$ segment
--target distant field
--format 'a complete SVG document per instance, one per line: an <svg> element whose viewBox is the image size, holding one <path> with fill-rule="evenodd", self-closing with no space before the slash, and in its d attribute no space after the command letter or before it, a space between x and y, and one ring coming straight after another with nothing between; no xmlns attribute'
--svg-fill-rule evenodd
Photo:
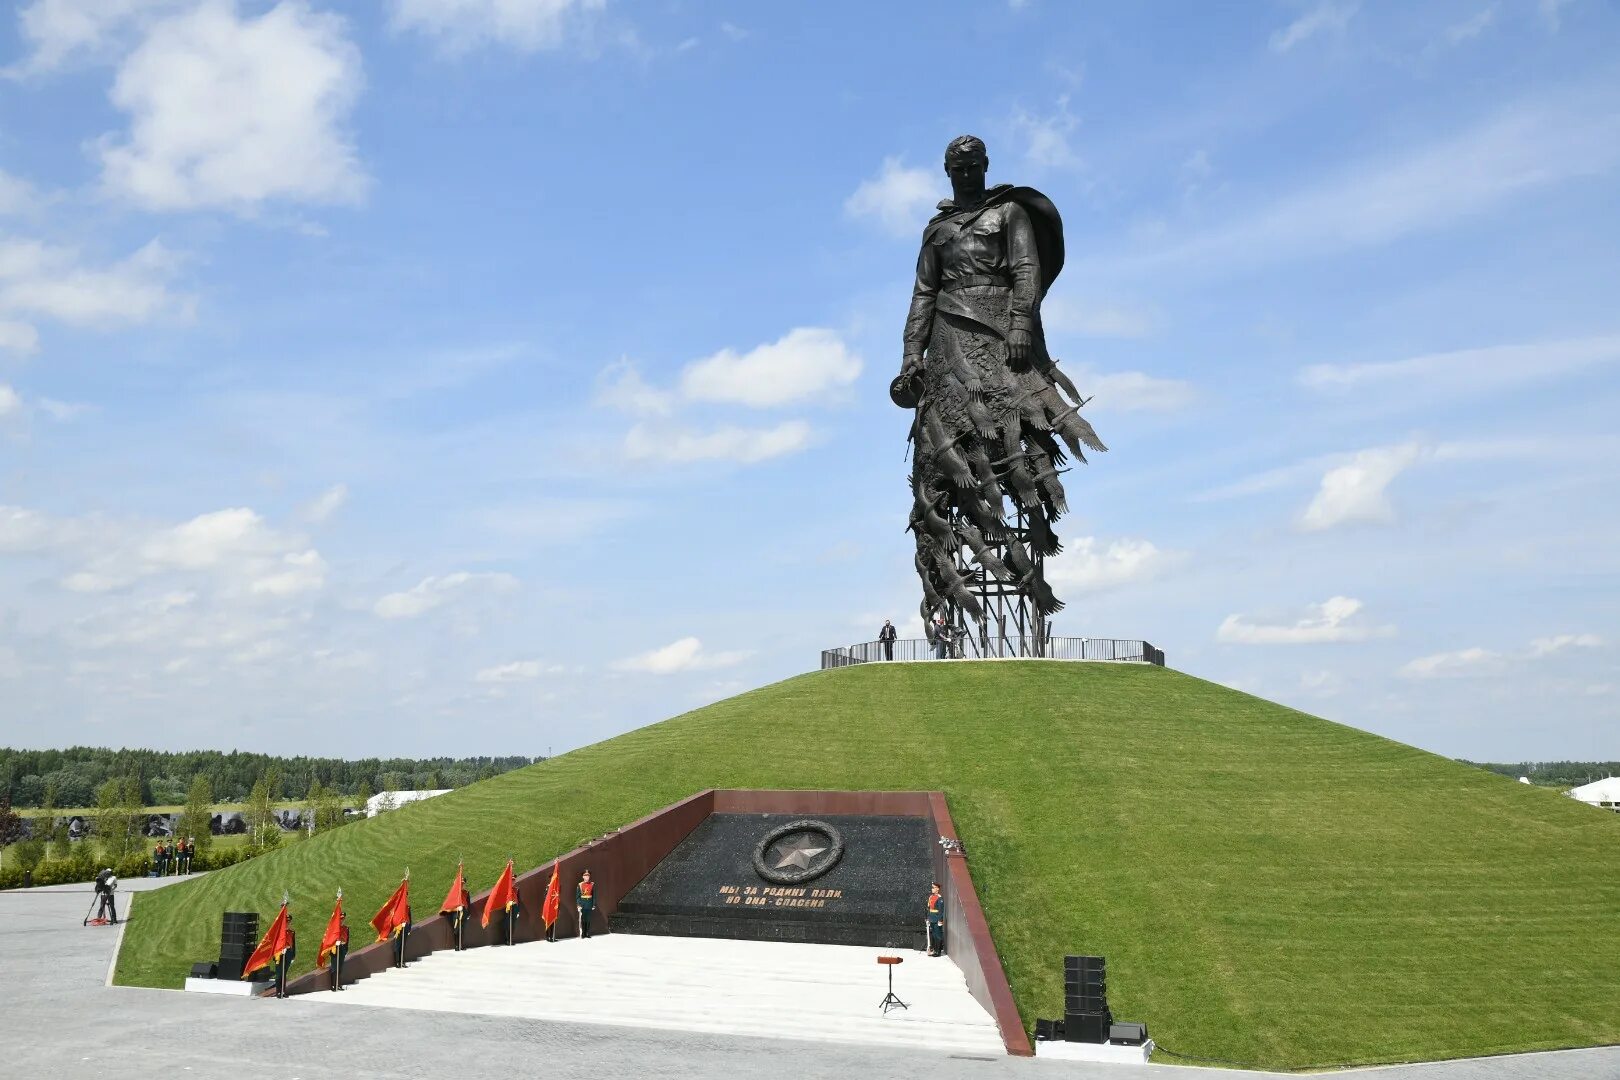
<svg viewBox="0 0 1620 1080"><path fill-rule="evenodd" d="M944 790L1024 1023L1062 1015L1062 955L1090 952L1107 956L1109 1000L1117 1017L1147 1022L1160 1045L1184 1054L1291 1069L1620 1043L1612 947L1620 937L1620 815L1172 671L1150 666L1012 662L868 665L794 678L312 839L137 900L116 971L122 984L178 987L192 960L215 950L222 910L255 910L267 921L286 887L305 934L321 924L340 885L353 921L363 925L410 866L421 912L440 900L462 854L473 890L488 888L509 852L524 869L706 787ZM304 949L296 970L308 970L316 950Z"/></svg>

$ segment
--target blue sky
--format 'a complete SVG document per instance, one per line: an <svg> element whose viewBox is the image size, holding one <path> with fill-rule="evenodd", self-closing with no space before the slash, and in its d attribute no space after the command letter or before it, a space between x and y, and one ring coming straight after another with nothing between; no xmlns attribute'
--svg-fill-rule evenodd
<svg viewBox="0 0 1620 1080"><path fill-rule="evenodd" d="M1597 0L1466 0L1426 3L756 5L545 0L390 0L377 4L172 0L35 0L0 35L0 744L203 746L331 755L559 752L815 666L820 648L871 638L884 617L915 627L904 441L908 417L888 402L920 227L948 188L939 163L948 139L968 131L988 141L992 181L1037 185L1065 214L1070 262L1047 300L1047 331L1111 451L1070 475L1057 633L1148 638L1180 669L1446 754L1489 759L1619 757L1620 424L1620 9Z"/></svg>

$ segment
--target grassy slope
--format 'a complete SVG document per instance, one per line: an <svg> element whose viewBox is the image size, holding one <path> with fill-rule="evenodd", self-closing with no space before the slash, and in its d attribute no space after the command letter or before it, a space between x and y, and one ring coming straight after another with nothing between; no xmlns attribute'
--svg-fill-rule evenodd
<svg viewBox="0 0 1620 1080"><path fill-rule="evenodd" d="M1106 954L1115 1016L1148 1021L1158 1040L1180 1052L1284 1067L1450 1056L1620 1041L1620 1014L1602 953L1620 932L1620 816L1174 672L1145 666L1009 663L867 666L794 678L145 897L136 905L117 973L121 982L175 987L192 961L214 953L222 909L257 909L267 918L286 886L306 938L317 935L340 883L361 926L411 865L419 913L436 907L463 852L475 887L487 887L509 851L526 867L706 786L945 790L1024 1020L1061 1014L1061 954Z"/></svg>

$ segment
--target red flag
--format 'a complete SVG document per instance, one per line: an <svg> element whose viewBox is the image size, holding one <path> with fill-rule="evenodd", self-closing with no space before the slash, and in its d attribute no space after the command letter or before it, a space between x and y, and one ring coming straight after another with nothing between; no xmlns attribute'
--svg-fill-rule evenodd
<svg viewBox="0 0 1620 1080"><path fill-rule="evenodd" d="M287 904L284 902L267 932L244 966L241 978L246 979L259 970L273 965L292 944L292 936L288 922L289 918Z"/></svg>
<svg viewBox="0 0 1620 1080"><path fill-rule="evenodd" d="M487 898L481 918L481 926L488 927L493 912L506 912L517 903L517 895L514 882L512 861L509 859L502 873Z"/></svg>
<svg viewBox="0 0 1620 1080"><path fill-rule="evenodd" d="M542 909L542 915L546 928L552 926L558 918L560 907L561 894L558 862L554 860L554 869L548 885Z"/></svg>
<svg viewBox="0 0 1620 1080"><path fill-rule="evenodd" d="M381 942L398 933L408 922L409 890L409 880L407 876L373 918L371 924L378 934L378 941Z"/></svg>
<svg viewBox="0 0 1620 1080"><path fill-rule="evenodd" d="M464 910L470 908L470 897L464 881L462 864L458 863L458 872L440 909L440 914L452 912L459 907Z"/></svg>
<svg viewBox="0 0 1620 1080"><path fill-rule="evenodd" d="M339 942L343 917L341 898L335 902L333 911L323 935L317 958L317 966L324 969L328 958L335 950Z"/></svg>

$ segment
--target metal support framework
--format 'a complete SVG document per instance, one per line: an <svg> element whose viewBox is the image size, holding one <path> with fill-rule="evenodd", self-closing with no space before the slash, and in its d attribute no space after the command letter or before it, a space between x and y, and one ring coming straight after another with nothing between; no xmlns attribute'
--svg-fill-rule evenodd
<svg viewBox="0 0 1620 1080"><path fill-rule="evenodd" d="M949 621L956 631L956 640L962 645L952 651L963 657L1043 657L1047 655L1048 623L1031 602L1028 592L1020 583L996 578L975 562L969 550L959 545L956 552L956 568L969 582L969 589L979 600L986 617L976 628L969 626L960 605L950 604ZM1044 556L1029 545L1026 515L1019 507L1015 520L1008 528L1009 538L1022 544L1033 562L1035 580L1044 580ZM1007 540L989 544L1005 566ZM953 535L959 514L952 510Z"/></svg>

